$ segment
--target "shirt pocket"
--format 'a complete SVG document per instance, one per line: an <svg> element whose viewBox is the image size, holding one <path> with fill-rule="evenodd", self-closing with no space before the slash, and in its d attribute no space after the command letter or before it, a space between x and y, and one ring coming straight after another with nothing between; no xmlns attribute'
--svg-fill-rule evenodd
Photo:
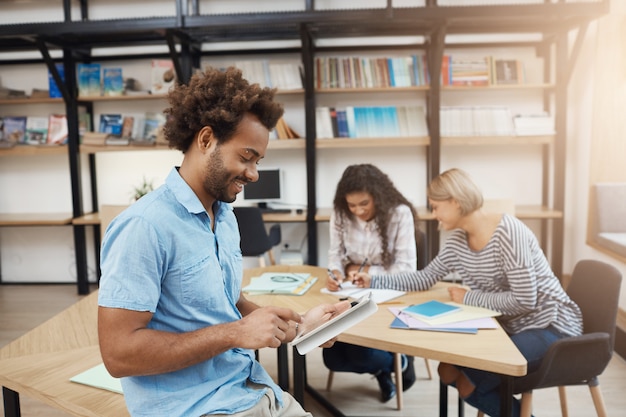
<svg viewBox="0 0 626 417"><path fill-rule="evenodd" d="M224 303L224 289L222 273L222 269L215 259L208 256L194 262L186 267L182 269L180 283L181 281L181 291L183 302L188 305L211 308L219 306Z"/></svg>

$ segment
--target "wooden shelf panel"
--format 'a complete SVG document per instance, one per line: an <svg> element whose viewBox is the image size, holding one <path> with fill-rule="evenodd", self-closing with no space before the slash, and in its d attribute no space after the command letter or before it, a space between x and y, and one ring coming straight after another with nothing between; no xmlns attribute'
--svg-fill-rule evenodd
<svg viewBox="0 0 626 417"><path fill-rule="evenodd" d="M75 225L98 225L100 224L100 220L99 213L95 212L91 213L87 213L82 216L72 219L72 224Z"/></svg>
<svg viewBox="0 0 626 417"><path fill-rule="evenodd" d="M351 148L358 147L362 148L367 147L401 147L424 146L428 146L430 143L430 137L391 137L389 138L342 138L320 139L316 139L316 147L319 149L334 148Z"/></svg>
<svg viewBox="0 0 626 417"><path fill-rule="evenodd" d="M448 137L442 137L442 145L447 146L453 146L470 145L474 146L495 145L548 145L554 143L555 135L542 135L540 136L490 136L484 137L470 136Z"/></svg>
<svg viewBox="0 0 626 417"><path fill-rule="evenodd" d="M305 139L271 139L268 145L268 149L274 150L287 149L304 149L306 143Z"/></svg>
<svg viewBox="0 0 626 417"><path fill-rule="evenodd" d="M91 154L103 152L115 152L138 151L161 150L170 150L169 146L163 145L144 146L138 145L80 145L80 153L84 153Z"/></svg>
<svg viewBox="0 0 626 417"><path fill-rule="evenodd" d="M60 104L64 103L63 98L21 98L17 99L0 99L0 105L22 105L43 104Z"/></svg>
<svg viewBox="0 0 626 417"><path fill-rule="evenodd" d="M50 146L42 145L17 145L11 148L4 148L0 149L0 157L6 156L41 155L59 155L68 153L67 145L48 145Z"/></svg>
<svg viewBox="0 0 626 417"><path fill-rule="evenodd" d="M555 88L555 84L545 83L539 83L535 84L513 84L499 85L477 86L442 86L441 91L465 91L469 90L476 91L478 90L482 92L492 90L521 90L544 89L551 89Z"/></svg>
<svg viewBox="0 0 626 417"><path fill-rule="evenodd" d="M325 94L330 94L339 93L343 94L350 93L375 93L388 92L392 93L401 92L424 92L429 90L431 88L427 85L420 85L422 86L400 87L381 87L359 88L320 88L315 90L316 93Z"/></svg>
<svg viewBox="0 0 626 417"><path fill-rule="evenodd" d="M152 100L162 100L167 98L167 94L139 94L135 95L130 95L108 96L89 96L77 97L78 101L84 102L121 101Z"/></svg>
<svg viewBox="0 0 626 417"><path fill-rule="evenodd" d="M49 226L68 225L72 224L72 213L0 213L0 226Z"/></svg>

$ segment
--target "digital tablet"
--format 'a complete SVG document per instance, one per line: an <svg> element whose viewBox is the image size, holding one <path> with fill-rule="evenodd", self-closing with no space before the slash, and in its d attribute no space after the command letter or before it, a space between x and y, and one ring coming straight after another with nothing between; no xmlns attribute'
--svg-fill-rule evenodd
<svg viewBox="0 0 626 417"><path fill-rule="evenodd" d="M295 338L291 343L295 347L302 356L329 340L376 312L378 308L377 304L373 300L370 292L356 301L352 301L352 306L347 310L319 326Z"/></svg>

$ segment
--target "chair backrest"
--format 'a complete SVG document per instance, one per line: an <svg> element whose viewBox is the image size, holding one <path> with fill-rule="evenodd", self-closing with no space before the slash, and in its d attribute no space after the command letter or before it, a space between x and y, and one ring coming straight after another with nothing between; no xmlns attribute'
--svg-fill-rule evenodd
<svg viewBox="0 0 626 417"><path fill-rule="evenodd" d="M268 234L266 229L261 210L257 207L234 207L234 213L237 219L241 240L241 248L243 256L258 256L262 255L280 242L280 233L279 224L272 232L272 239Z"/></svg>
<svg viewBox="0 0 626 417"><path fill-rule="evenodd" d="M622 278L621 273L613 266L606 263L594 260L581 260L576 265L572 274L572 278L567 288L567 292L571 299L582 309L584 333L604 332L609 334L611 341L610 345L613 349L621 282Z"/></svg>

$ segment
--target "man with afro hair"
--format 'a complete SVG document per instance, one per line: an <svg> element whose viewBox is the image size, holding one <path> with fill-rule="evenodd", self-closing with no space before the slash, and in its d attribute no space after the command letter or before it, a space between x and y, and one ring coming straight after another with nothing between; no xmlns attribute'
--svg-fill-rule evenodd
<svg viewBox="0 0 626 417"><path fill-rule="evenodd" d="M180 150L184 155L181 165L173 168L162 186L144 196L113 220L107 229L102 243L98 322L100 348L104 363L111 375L120 377L128 410L132 416L195 417L215 415L304 417L309 416L290 394L282 391L255 359L254 349L277 347L294 339L296 334L347 309L349 302L315 307L302 316L287 308L260 307L245 298L241 291L242 259L237 222L230 204L248 183L258 180L257 165L265 154L271 130L283 113L282 105L274 101L274 91L246 81L239 70L231 67L224 71L209 68L195 74L187 85L178 84L169 92L164 133L171 147Z"/></svg>

